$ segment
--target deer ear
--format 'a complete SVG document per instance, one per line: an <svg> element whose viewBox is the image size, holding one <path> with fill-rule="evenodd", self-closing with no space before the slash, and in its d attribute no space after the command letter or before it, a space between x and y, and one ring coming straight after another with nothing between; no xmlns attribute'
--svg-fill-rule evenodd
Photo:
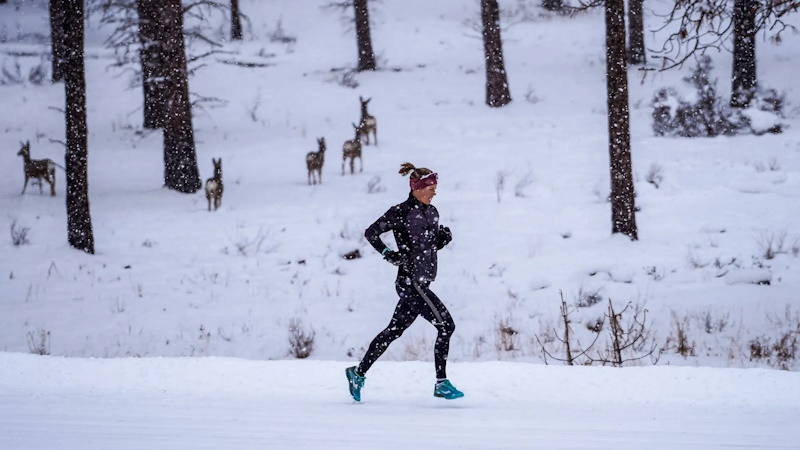
<svg viewBox="0 0 800 450"><path fill-rule="evenodd" d="M26 140L26 142L25 146L28 147L30 146L30 141L28 140Z"/></svg>
<svg viewBox="0 0 800 450"><path fill-rule="evenodd" d="M365 101L365 103L369 103L371 101L371 97L369 98Z"/></svg>
<svg viewBox="0 0 800 450"><path fill-rule="evenodd" d="M362 102L364 102L363 97L361 96L359 96L359 100Z"/></svg>

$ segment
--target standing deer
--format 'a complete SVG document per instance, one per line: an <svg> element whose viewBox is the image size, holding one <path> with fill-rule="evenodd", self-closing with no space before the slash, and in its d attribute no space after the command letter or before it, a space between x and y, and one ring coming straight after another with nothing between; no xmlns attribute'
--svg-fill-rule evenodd
<svg viewBox="0 0 800 450"><path fill-rule="evenodd" d="M354 173L354 159L357 158L360 160L360 171L363 171L362 147L361 143L362 127L352 124L355 130L355 138L344 142L343 147L342 176L345 174L345 163L348 157L350 160L351 175Z"/></svg>
<svg viewBox="0 0 800 450"><path fill-rule="evenodd" d="M369 135L370 131L373 133L376 147L378 145L377 132L377 125L375 117L370 115L367 111L367 104L371 101L371 97L365 100L360 96L359 97L361 105L361 113L360 126L363 130L363 134L366 138L366 145L370 145Z"/></svg>
<svg viewBox="0 0 800 450"><path fill-rule="evenodd" d="M324 163L324 157L326 146L324 137L317 139L319 150L316 152L309 152L306 157L306 160L308 172L308 184L311 185L313 176L313 184L317 184L317 178L319 179L319 183L322 184L321 170Z"/></svg>
<svg viewBox="0 0 800 450"><path fill-rule="evenodd" d="M30 158L30 144L27 140L16 155L24 157L24 173L25 179L23 188L21 195L25 193L28 182L30 178L36 178L40 187L40 193L43 193L42 178L49 183L51 188L51 196L55 196L55 171L56 165L52 160L48 159L34 160Z"/></svg>
<svg viewBox="0 0 800 450"><path fill-rule="evenodd" d="M213 197L214 205L214 210L217 210L221 204L223 192L222 167L221 158L216 161L213 157L212 160L214 167L214 176L206 180L205 189L208 202L208 210L211 211L211 203Z"/></svg>

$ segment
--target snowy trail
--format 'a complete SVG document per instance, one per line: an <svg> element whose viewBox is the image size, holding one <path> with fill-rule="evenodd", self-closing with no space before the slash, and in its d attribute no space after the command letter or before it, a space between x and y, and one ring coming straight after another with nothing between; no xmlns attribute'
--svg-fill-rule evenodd
<svg viewBox="0 0 800 450"><path fill-rule="evenodd" d="M508 449L532 448L553 449L800 449L800 431L795 430L800 416L800 374L775 371L662 367L620 369L598 368L572 368L514 363L453 364L451 375L468 396L462 401L447 402L431 397L430 363L404 362L378 363L368 377L363 404L354 404L347 395L342 362L282 361L260 362L221 358L83 360L0 353L0 449L140 449L225 448L248 449L405 449L409 448Z"/></svg>

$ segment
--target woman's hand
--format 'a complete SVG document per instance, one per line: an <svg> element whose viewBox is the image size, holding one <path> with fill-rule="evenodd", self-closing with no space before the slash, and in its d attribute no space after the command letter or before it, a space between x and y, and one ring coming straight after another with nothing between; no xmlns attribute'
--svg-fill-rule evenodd
<svg viewBox="0 0 800 450"><path fill-rule="evenodd" d="M452 241L452 234L449 228L441 225L440 224L437 239L437 244L440 250L441 249Z"/></svg>
<svg viewBox="0 0 800 450"><path fill-rule="evenodd" d="M395 266L402 266L405 262L405 257L402 253L389 250L384 255L384 259L389 262Z"/></svg>

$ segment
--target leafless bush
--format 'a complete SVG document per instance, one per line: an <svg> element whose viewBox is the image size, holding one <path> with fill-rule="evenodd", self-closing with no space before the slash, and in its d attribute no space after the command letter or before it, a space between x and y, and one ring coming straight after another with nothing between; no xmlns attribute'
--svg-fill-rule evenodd
<svg viewBox="0 0 800 450"><path fill-rule="evenodd" d="M326 80L329 82L335 83L341 86L352 89L358 88L359 84L356 78L358 71L354 68L345 68L343 69L332 69L332 75Z"/></svg>
<svg viewBox="0 0 800 450"><path fill-rule="evenodd" d="M592 331L598 330L592 343L585 347L576 340L572 342L572 331L570 326L569 311L562 294L561 316L564 327L563 336L556 336L557 340L564 344L565 358L554 357L547 349L538 336L536 338L542 349L546 365L548 357L572 365L589 365L598 364L619 367L636 363L648 357L654 365L658 362L660 352L650 330L653 322L648 323L646 319L647 310L638 304L633 305L629 302L624 309L618 312L614 308L612 301L608 300L608 312L592 324ZM609 337L604 349L592 350L600 336L599 331L604 328L606 320L609 324L607 328Z"/></svg>
<svg viewBox="0 0 800 450"><path fill-rule="evenodd" d="M535 104L539 103L539 102L543 99L536 95L536 94L532 86L533 85L529 85L525 93L525 99L528 103Z"/></svg>
<svg viewBox="0 0 800 450"><path fill-rule="evenodd" d="M265 243L270 236L270 232L265 230L260 226L255 235L251 236L243 235L239 234L236 238L232 240L238 254L242 256L248 256L260 253L272 253L277 249L278 245L277 243Z"/></svg>
<svg viewBox="0 0 800 450"><path fill-rule="evenodd" d="M497 198L498 203L501 202L503 192L505 187L505 182L510 172L504 170L502 171L498 171L495 178L495 186Z"/></svg>
<svg viewBox="0 0 800 450"><path fill-rule="evenodd" d="M290 354L293 354L296 358L301 359L307 358L314 350L315 330L310 326L307 328L303 323L301 319L297 317L294 317L290 320L288 328L289 336Z"/></svg>
<svg viewBox="0 0 800 450"><path fill-rule="evenodd" d="M770 171L779 171L781 168L781 166L777 158L778 157L771 157L768 161L768 166Z"/></svg>
<svg viewBox="0 0 800 450"><path fill-rule="evenodd" d="M775 357L773 364L778 368L782 370L789 370L792 364L797 357L798 345L797 333L789 331L782 333L772 347L773 353Z"/></svg>
<svg viewBox="0 0 800 450"><path fill-rule="evenodd" d="M660 185L663 181L663 169L660 164L652 163L648 171L646 179L648 183L652 184L655 188L659 188Z"/></svg>
<svg viewBox="0 0 800 450"><path fill-rule="evenodd" d="M528 171L525 176L522 177L517 183L515 187L515 196L520 197L526 197L525 193L525 189L529 186L534 182L534 177L532 172Z"/></svg>
<svg viewBox="0 0 800 450"><path fill-rule="evenodd" d="M784 254L788 253L788 249L786 247L787 233L786 229L778 232L771 232L763 231L755 238L759 249L759 252L765 259L770 260L779 254Z"/></svg>
<svg viewBox="0 0 800 450"><path fill-rule="evenodd" d="M387 189L381 183L381 176L375 176L368 181L367 186L367 193L374 193L383 192Z"/></svg>
<svg viewBox="0 0 800 450"><path fill-rule="evenodd" d="M43 329L38 329L35 331L29 331L27 334L27 341L30 353L38 355L50 355L50 332Z"/></svg>
<svg viewBox="0 0 800 450"><path fill-rule="evenodd" d="M702 323L703 328L707 334L711 334L717 332L723 332L729 322L730 313L725 313L724 315L715 318L710 310L707 310L701 313L699 317Z"/></svg>
<svg viewBox="0 0 800 450"><path fill-rule="evenodd" d="M689 324L688 318L680 318L676 311L672 311L673 324L675 328L675 336L670 335L666 341L665 348L674 348L676 352L684 357L693 356L695 355L695 341L690 343L687 331Z"/></svg>
<svg viewBox="0 0 800 450"><path fill-rule="evenodd" d="M292 44L296 43L297 39L296 37L286 33L282 26L282 21L279 19L277 22L276 27L270 34L270 41L275 42L288 44Z"/></svg>
<svg viewBox="0 0 800 450"><path fill-rule="evenodd" d="M576 307L583 308L590 307L598 303L603 300L603 296L601 294L601 288L592 289L581 286L577 294L576 301Z"/></svg>
<svg viewBox="0 0 800 450"><path fill-rule="evenodd" d="M25 226L18 227L17 219L12 219L10 228L10 232L13 246L18 246L25 245L30 243L27 236L30 229L29 227Z"/></svg>
<svg viewBox="0 0 800 450"><path fill-rule="evenodd" d="M262 101L260 90L256 95L256 96L253 100L252 104L246 107L248 114L252 121L258 123L259 119L257 112L261 105Z"/></svg>
<svg viewBox="0 0 800 450"><path fill-rule="evenodd" d="M690 267L694 269L699 269L707 266L712 262L705 260L701 259L697 254L690 249L687 254L687 261Z"/></svg>
<svg viewBox="0 0 800 450"><path fill-rule="evenodd" d="M663 267L659 266L649 266L645 268L645 272L648 276L652 277L654 281L659 281L663 279L665 275L665 271Z"/></svg>
<svg viewBox="0 0 800 450"><path fill-rule="evenodd" d="M18 60L16 58L11 69L6 66L5 60L3 64L2 70L0 70L0 86L17 85L24 83L24 79L21 72L21 67Z"/></svg>
<svg viewBox="0 0 800 450"><path fill-rule="evenodd" d="M495 347L498 352L512 352L520 349L519 342L519 331L514 328L512 324L513 319L510 314L498 318L495 327Z"/></svg>

